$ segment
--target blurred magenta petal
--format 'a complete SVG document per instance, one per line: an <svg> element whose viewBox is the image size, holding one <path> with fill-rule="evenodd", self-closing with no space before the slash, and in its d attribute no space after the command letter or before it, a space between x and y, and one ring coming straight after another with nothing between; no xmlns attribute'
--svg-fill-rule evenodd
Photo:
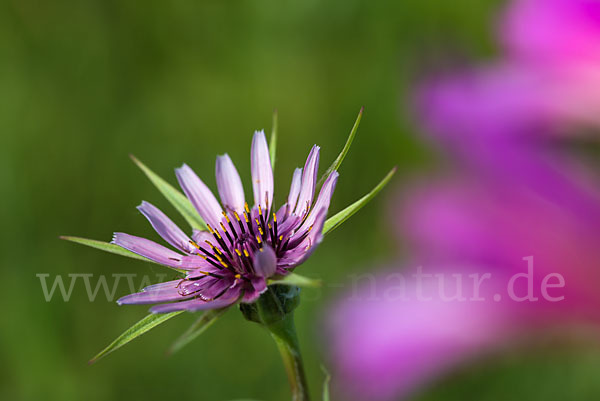
<svg viewBox="0 0 600 401"><path fill-rule="evenodd" d="M523 58L528 61L558 63L575 59L600 61L600 49L598 45L600 41L600 3L596 0L515 0L511 4L501 25L501 37L512 55Z"/></svg>
<svg viewBox="0 0 600 401"><path fill-rule="evenodd" d="M374 285L365 285L339 302L331 313L330 329L334 340L331 344L335 367L333 380L337 390L345 399L374 401L381 400L394 400L412 393L420 386L453 365L484 351L513 331L518 321L517 313L512 314L510 304L500 305L488 302L446 302L433 297L429 302L417 299L417 287L425 297L436 293L437 289L421 286L411 276L415 271L411 269L399 270L395 267L386 274L380 274ZM463 267L445 266L427 270L427 274L468 274L472 272ZM404 291L398 292L399 281L393 278L395 274L404 277Z"/></svg>
<svg viewBox="0 0 600 401"><path fill-rule="evenodd" d="M473 142L478 142L518 135L547 135L547 132L537 130L547 122L546 97L544 93L543 77L519 66L507 63L485 67L478 70L468 70L452 75L447 75L433 79L422 88L418 100L422 124L439 139L455 147L473 146Z"/></svg>
<svg viewBox="0 0 600 401"><path fill-rule="evenodd" d="M514 0L500 23L500 36L506 47L506 54L496 62L477 70L471 69L441 78L434 79L425 85L420 96L421 113L428 129L441 137L450 138L457 143L473 140L477 141L488 136L536 136L577 135L577 131L565 129L565 124L600 127L600 2L593 0Z"/></svg>

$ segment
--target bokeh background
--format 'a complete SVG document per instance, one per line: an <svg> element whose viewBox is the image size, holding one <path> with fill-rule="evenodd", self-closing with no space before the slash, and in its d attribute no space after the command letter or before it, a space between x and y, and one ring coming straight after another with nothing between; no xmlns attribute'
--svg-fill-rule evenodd
<svg viewBox="0 0 600 401"><path fill-rule="evenodd" d="M173 169L186 161L214 188L215 154L230 153L249 191L249 148L253 129L270 129L272 110L279 110L279 141L276 171L276 199L288 189L293 168L301 166L312 143L322 146L322 166L328 165L339 152L361 106L366 109L355 144L343 165L332 207L337 211L369 190L394 164L400 169L390 188L330 237L301 270L301 274L325 280L322 290L306 290L296 318L312 391L316 399L324 376L320 368L326 351L321 332L322 311L352 274L376 266L402 250L391 237L387 199L415 174L435 169L437 157L422 138L412 115L411 98L415 84L428 71L450 61L447 56L486 59L496 54L490 26L502 0L307 1L59 1L9 0L0 3L0 143L2 299L3 303L0 357L0 400L56 400L183 399L226 400L245 398L277 401L289 398L285 375L275 347L264 330L243 320L238 311L231 310L206 333L180 353L168 358L163 354L174 339L196 319L188 313L161 326L91 367L85 362L148 311L146 306L119 307L101 294L91 303L81 281L75 285L70 301L45 301L37 274L93 273L95 277L117 273L162 274L162 268L59 241L62 233L110 241L113 230L157 238L135 207L143 199L154 203L184 225L183 221L128 158L131 152L173 184ZM600 394L598 376L600 350L552 345L497 353L450 375L416 397L421 400L596 399ZM123 281L117 289L117 297L129 292Z"/></svg>

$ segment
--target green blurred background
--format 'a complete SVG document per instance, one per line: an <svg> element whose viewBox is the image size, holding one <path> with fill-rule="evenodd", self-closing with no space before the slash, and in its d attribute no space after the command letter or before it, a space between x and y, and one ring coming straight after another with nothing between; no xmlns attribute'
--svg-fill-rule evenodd
<svg viewBox="0 0 600 401"><path fill-rule="evenodd" d="M394 164L400 168L392 186L348 224L336 231L302 268L300 273L326 281L323 290L306 290L297 321L312 390L317 395L323 379L319 364L326 361L321 324L326 306L349 276L388 261L398 250L387 221L390 196L412 176L431 169L436 158L422 141L411 115L410 96L416 82L447 53L481 59L494 54L491 26L501 1L467 0L333 1L60 1L8 0L0 3L0 152L3 304L0 358L0 400L57 400L182 399L227 400L246 397L272 401L288 399L288 388L279 357L268 335L233 310L183 352L167 358L163 352L196 318L188 313L152 331L90 368L87 360L148 311L146 306L119 307L101 294L91 303L80 280L67 303L58 296L46 303L37 274L63 275L81 273L103 274L130 273L156 275L162 268L59 241L61 233L110 240L113 230L157 238L155 233L135 208L143 199L157 204L179 223L185 224L127 157L130 152L175 184L173 169L186 161L214 188L214 155L229 152L249 188L249 147L253 129L270 129L272 109L279 109L280 131L276 177L276 197L287 191L294 166L301 166L312 143L322 145L322 166L329 164L342 146L361 105L366 109L356 142L343 167L332 208L338 210L370 189ZM600 391L596 376L600 351L546 347L541 351L505 353L453 374L420 396L426 400L597 399ZM129 292L124 281L117 289L117 297Z"/></svg>

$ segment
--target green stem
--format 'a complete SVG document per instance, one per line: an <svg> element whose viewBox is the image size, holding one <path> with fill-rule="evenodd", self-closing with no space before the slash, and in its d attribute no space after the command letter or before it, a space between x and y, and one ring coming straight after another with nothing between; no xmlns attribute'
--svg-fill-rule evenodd
<svg viewBox="0 0 600 401"><path fill-rule="evenodd" d="M276 343L282 358L290 384L292 395L292 401L310 401L305 373L294 323L293 312L298 305L300 300L299 296L300 290L297 286L281 285L274 284L268 287L267 291L262 294L256 302L249 304L240 303L240 310L246 319L264 326L270 332Z"/></svg>
<svg viewBox="0 0 600 401"><path fill-rule="evenodd" d="M307 383L300 351L293 318L293 313L290 313L282 320L267 327L276 343L284 364L290 385L292 394L292 401L310 401Z"/></svg>

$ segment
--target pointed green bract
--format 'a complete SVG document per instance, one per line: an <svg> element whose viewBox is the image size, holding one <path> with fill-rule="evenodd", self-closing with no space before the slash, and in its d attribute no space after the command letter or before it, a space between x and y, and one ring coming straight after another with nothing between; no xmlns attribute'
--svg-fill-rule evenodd
<svg viewBox="0 0 600 401"><path fill-rule="evenodd" d="M178 351L195 339L207 329L220 317L229 309L227 308L220 308L222 309L209 310L203 313L198 320L176 340L166 353L170 355Z"/></svg>
<svg viewBox="0 0 600 401"><path fill-rule="evenodd" d="M65 240L73 242L94 248L107 252L140 260L157 264L157 263L151 260L125 249L115 244L109 243L102 241L71 236L61 236L58 238ZM181 273L185 273L185 270L174 268L169 266L160 265Z"/></svg>
<svg viewBox="0 0 600 401"><path fill-rule="evenodd" d="M123 248L115 244L109 243L102 241L72 236L61 236L58 238L65 240L73 242L94 248L111 253L132 258L149 262L156 263L142 256L138 255Z"/></svg>
<svg viewBox="0 0 600 401"><path fill-rule="evenodd" d="M358 115L345 144L342 150L338 156L329 168L328 168L320 179L318 185L321 185L325 180L333 171L337 171L341 165L352 144L361 120L364 108L361 108Z"/></svg>
<svg viewBox="0 0 600 401"><path fill-rule="evenodd" d="M134 156L130 155L131 158L134 162L144 173L157 188L185 219L192 228L202 230L206 230L207 226L187 197L174 187L151 170L144 164Z"/></svg>
<svg viewBox="0 0 600 401"><path fill-rule="evenodd" d="M275 166L276 156L277 138L278 130L278 113L275 109L273 113L272 124L272 130L269 143L269 150L272 169L274 170Z"/></svg>
<svg viewBox="0 0 600 401"><path fill-rule="evenodd" d="M300 287L307 287L316 288L321 287L322 283L321 280L309 278L295 273L291 273L280 279L270 279L267 284L279 284L292 285Z"/></svg>
<svg viewBox="0 0 600 401"><path fill-rule="evenodd" d="M91 364L96 362L100 359L145 333L162 323L182 313L184 311L177 311L165 314L150 314L131 327L122 334L108 346L88 362Z"/></svg>
<svg viewBox="0 0 600 401"><path fill-rule="evenodd" d="M395 166L374 189L370 192L352 204L325 221L323 229L323 235L327 234L339 226L368 203L371 200L375 197L379 191L381 191L390 180L395 173L397 169Z"/></svg>
<svg viewBox="0 0 600 401"><path fill-rule="evenodd" d="M330 373L327 370L323 365L321 365L321 369L324 373L325 374L325 378L323 384L323 389L322 400L325 401L330 401L329 388L329 384L331 377Z"/></svg>

